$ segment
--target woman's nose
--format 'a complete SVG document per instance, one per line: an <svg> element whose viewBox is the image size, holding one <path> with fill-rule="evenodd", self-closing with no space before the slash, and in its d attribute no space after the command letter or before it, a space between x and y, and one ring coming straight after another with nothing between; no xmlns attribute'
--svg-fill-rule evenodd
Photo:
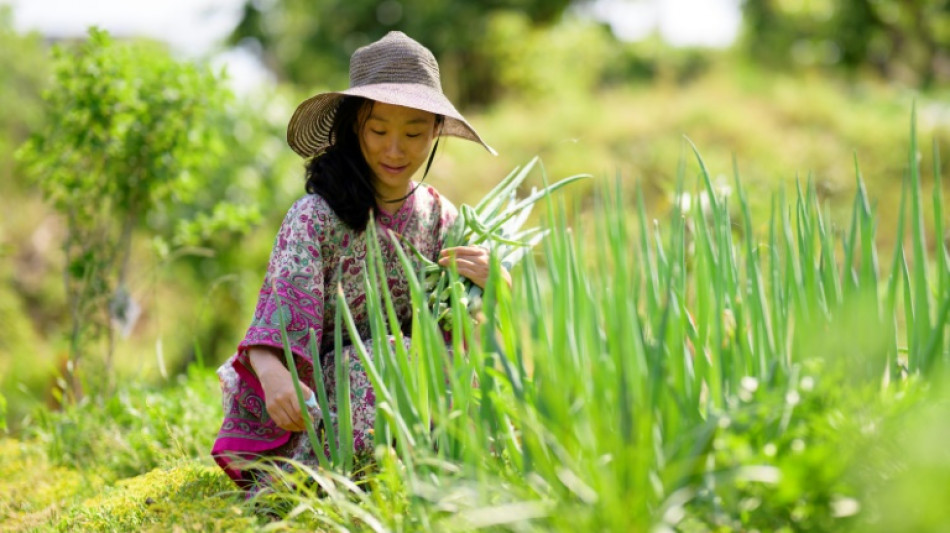
<svg viewBox="0 0 950 533"><path fill-rule="evenodd" d="M402 145L398 136L394 136L387 140L386 153L390 155L401 155L403 151Z"/></svg>

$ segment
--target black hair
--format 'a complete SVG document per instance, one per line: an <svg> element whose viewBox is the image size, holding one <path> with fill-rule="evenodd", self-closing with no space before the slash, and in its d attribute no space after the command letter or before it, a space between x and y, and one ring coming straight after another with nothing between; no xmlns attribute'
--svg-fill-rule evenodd
<svg viewBox="0 0 950 533"><path fill-rule="evenodd" d="M373 101L359 97L345 96L336 110L330 132L331 145L306 162L306 192L320 195L343 222L352 229L360 232L364 231L368 222L370 211L377 215L376 193L372 183L372 171L365 159L360 148L359 134L369 113L361 113L365 105L372 105ZM429 157L423 177L425 179L438 146L438 137ZM399 202L416 192L414 188L406 196L386 202ZM439 126L444 120L441 115L436 115L436 122Z"/></svg>

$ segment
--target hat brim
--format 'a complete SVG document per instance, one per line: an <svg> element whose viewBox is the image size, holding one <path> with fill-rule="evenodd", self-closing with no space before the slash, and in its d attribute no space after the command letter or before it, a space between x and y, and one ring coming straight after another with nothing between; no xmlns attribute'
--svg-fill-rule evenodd
<svg viewBox="0 0 950 533"><path fill-rule="evenodd" d="M482 140L476 131L464 118L441 92L420 84L385 83L359 86L342 91L317 94L301 103L295 111L288 125L287 142L294 151L304 157L311 157L321 152L332 144L331 129L336 110L344 96L356 96L388 104L413 108L444 116L443 133L475 142L481 145L493 155L497 155L496 151Z"/></svg>

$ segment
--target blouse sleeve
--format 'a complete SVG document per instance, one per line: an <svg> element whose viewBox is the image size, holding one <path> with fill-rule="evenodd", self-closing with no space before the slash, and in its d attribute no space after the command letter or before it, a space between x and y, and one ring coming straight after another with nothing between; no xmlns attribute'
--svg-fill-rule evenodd
<svg viewBox="0 0 950 533"><path fill-rule="evenodd" d="M247 349L252 346L268 346L284 350L281 335L281 317L286 328L290 347L295 355L312 365L310 350L311 330L315 336L315 345L319 348L323 332L324 294L324 270L319 243L316 243L317 221L314 217L313 200L312 196L297 201L285 217L276 239L251 325L239 346L236 362L250 370Z"/></svg>

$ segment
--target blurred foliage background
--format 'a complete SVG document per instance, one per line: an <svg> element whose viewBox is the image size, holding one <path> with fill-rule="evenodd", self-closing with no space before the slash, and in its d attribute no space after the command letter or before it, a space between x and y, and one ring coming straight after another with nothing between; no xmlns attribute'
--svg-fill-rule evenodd
<svg viewBox="0 0 950 533"><path fill-rule="evenodd" d="M142 177L158 188L167 179L163 203L132 215L129 273L104 281L102 305L114 300L121 286L139 314L114 341L114 378L162 384L195 361L212 367L230 355L250 317L275 231L289 204L303 192L302 163L282 141L287 120L298 102L315 92L346 87L348 59L353 50L397 28L433 49L440 61L446 91L500 155L493 159L471 144L451 139L436 157L430 181L456 203L475 201L512 168L539 154L551 178L587 171L609 181L619 176L632 203L636 184L643 189L649 210L664 214L671 204L677 165L684 153L684 134L697 144L722 190L729 192L734 160L752 204L753 219L764 225L773 193L810 179L833 216L851 205L857 159L878 215L882 243L892 242L901 181L906 173L909 114L915 101L927 157L933 146L950 155L950 3L945 0L744 0L740 36L729 48L673 47L656 32L636 41L619 40L608 25L589 16L589 0L493 0L484 2L401 0L248 0L224 46L252 51L279 81L237 96L228 94L227 77L204 61L181 60L160 43L118 39L105 61L114 65L124 53L145 70L110 77L136 85L161 64L187 63L208 86L174 89L199 94L220 91L207 117L174 135L203 130L216 139ZM67 288L69 219L42 190L53 172L78 172L94 163L107 170L100 177L118 182L130 179L113 161L62 160L63 146L38 144L37 135L62 133L62 117L98 103L55 99L76 90L77 78L55 73L81 60L83 42L60 42L56 54L43 36L14 30L15 10L0 5L0 267L0 389L8 431L16 432L40 405L58 406L67 385L73 326ZM588 190L578 186L571 197L581 213L591 204ZM100 391L103 375L90 371L84 392ZM104 360L107 345L90 344L90 360ZM175 108L159 110L139 101L139 112L175 115ZM85 205L101 215L100 204Z"/></svg>

